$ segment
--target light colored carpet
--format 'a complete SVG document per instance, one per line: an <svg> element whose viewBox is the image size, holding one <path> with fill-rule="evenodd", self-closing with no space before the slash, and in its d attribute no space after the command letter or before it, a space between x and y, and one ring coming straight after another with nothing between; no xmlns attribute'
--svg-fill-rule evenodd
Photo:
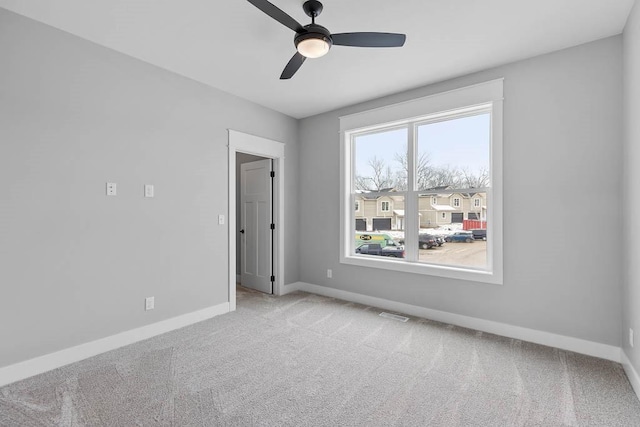
<svg viewBox="0 0 640 427"><path fill-rule="evenodd" d="M276 426L280 425L303 426L640 426L640 404L619 364L542 346L416 318L404 323L379 317L379 309L299 292L278 298L239 289L237 311L0 388L0 426Z"/></svg>

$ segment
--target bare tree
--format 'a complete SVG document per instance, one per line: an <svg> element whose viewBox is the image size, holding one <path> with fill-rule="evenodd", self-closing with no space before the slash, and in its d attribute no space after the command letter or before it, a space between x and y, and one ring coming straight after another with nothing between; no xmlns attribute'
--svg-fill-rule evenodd
<svg viewBox="0 0 640 427"><path fill-rule="evenodd" d="M386 165L385 161L374 156L368 162L372 172L372 176L356 176L355 183L356 188L360 190L371 191L380 191L384 189L393 188L395 183L394 175L390 166Z"/></svg>
<svg viewBox="0 0 640 427"><path fill-rule="evenodd" d="M399 168L396 172L394 189L395 188L400 191L404 191L407 190L408 166L407 155L406 150L401 152L394 155L394 160L399 164Z"/></svg>
<svg viewBox="0 0 640 427"><path fill-rule="evenodd" d="M432 175L430 176L429 185L430 186L426 188L445 187L457 187L460 182L460 174L458 169L447 166L432 168Z"/></svg>
<svg viewBox="0 0 640 427"><path fill-rule="evenodd" d="M481 168L476 175L468 169L470 168L464 168L460 170L460 176L461 180L460 185L467 188L483 188L489 186L490 182L489 171L485 168Z"/></svg>
<svg viewBox="0 0 640 427"><path fill-rule="evenodd" d="M483 188L489 185L490 178L489 171L485 168L480 169L476 174L468 168L459 168L448 166L432 166L428 153L421 153L416 160L416 181L419 189L427 189L439 187L464 188ZM355 185L358 190L369 191L379 191L392 188L401 191L407 190L408 180L408 163L406 150L394 154L394 162L398 167L392 169L384 160L374 156L368 162L371 172L371 176L356 175L355 180Z"/></svg>
<svg viewBox="0 0 640 427"><path fill-rule="evenodd" d="M429 188L431 179L433 175L433 168L428 164L430 163L428 155L425 153L421 153L416 162L416 180L419 188ZM395 154L394 159L400 165L400 169L396 172L396 183L395 187L399 190L407 190L408 174L408 163L406 150Z"/></svg>

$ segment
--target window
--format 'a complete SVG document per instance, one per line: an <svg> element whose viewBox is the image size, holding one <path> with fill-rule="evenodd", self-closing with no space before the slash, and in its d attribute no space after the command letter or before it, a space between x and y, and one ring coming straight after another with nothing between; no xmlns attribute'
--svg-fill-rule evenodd
<svg viewBox="0 0 640 427"><path fill-rule="evenodd" d="M360 210L360 202L359 200L355 200L355 212L359 212Z"/></svg>
<svg viewBox="0 0 640 427"><path fill-rule="evenodd" d="M372 237L376 233L383 237L404 242L403 257L357 252L354 243L355 223L352 210L342 210L340 261L347 264L492 283L502 283L502 164L502 79L490 82L340 118L342 140L341 159L341 207L349 200L352 207L357 194L367 193L367 197L387 199L379 202L380 213L385 213L384 218L374 218ZM481 228L487 230L487 239L475 242L462 232L468 225L463 218L482 218ZM418 245L424 234L438 235L451 241L440 246ZM450 206L437 204L438 195L452 196Z"/></svg>

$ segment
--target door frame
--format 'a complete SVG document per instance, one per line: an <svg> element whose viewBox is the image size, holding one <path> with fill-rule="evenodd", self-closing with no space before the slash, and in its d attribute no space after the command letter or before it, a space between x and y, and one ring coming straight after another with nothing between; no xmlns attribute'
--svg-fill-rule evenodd
<svg viewBox="0 0 640 427"><path fill-rule="evenodd" d="M273 288L274 295L281 295L284 289L284 175L284 143L237 131L228 129L228 221L229 271L228 269L229 301L230 311L234 311L236 307L236 235L238 231L236 221L236 153L241 152L272 159L275 173L275 181L273 199L273 207L276 226L273 245L274 269L275 280Z"/></svg>

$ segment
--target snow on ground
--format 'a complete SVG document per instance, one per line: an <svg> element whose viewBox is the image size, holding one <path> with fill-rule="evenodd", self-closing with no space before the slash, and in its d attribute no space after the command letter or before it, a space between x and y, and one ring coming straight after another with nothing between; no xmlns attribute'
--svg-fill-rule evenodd
<svg viewBox="0 0 640 427"><path fill-rule="evenodd" d="M419 234L424 234L439 235L446 236L452 234L456 231L463 229L463 223L455 223L441 226L436 228L422 228L419 230ZM399 240L404 240L405 230L393 230L391 231L380 231L380 233L384 233L389 235L396 240L401 239Z"/></svg>

